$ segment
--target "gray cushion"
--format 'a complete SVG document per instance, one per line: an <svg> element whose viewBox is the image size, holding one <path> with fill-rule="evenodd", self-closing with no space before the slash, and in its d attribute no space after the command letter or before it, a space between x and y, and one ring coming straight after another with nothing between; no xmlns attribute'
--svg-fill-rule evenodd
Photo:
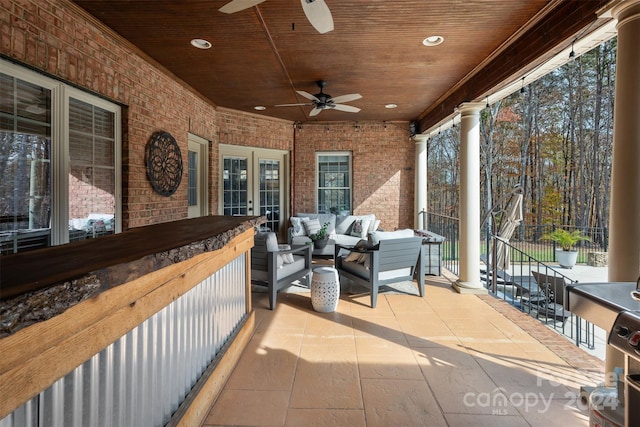
<svg viewBox="0 0 640 427"><path fill-rule="evenodd" d="M368 279L370 272L369 268L367 268L367 263L363 264L358 262L347 262L343 260L342 263L342 269L360 277L364 279ZM411 268L407 267L408 268L395 269L397 270L383 271L378 273L378 280L387 280L392 279L397 277L400 278L408 276L411 274Z"/></svg>
<svg viewBox="0 0 640 427"><path fill-rule="evenodd" d="M396 239L410 237L414 237L415 235L413 229L405 229L401 230L397 230L392 232L383 232L379 231L373 232L369 234L369 241L370 245L375 246L379 244L381 240L392 239Z"/></svg>
<svg viewBox="0 0 640 427"><path fill-rule="evenodd" d="M299 271L305 269L305 258L302 256L294 255L294 263L285 264L280 268L276 269L276 274L277 280L286 277ZM251 278L260 281L268 281L268 272L260 270L251 270Z"/></svg>
<svg viewBox="0 0 640 427"><path fill-rule="evenodd" d="M358 237L348 235L337 234L331 238L338 244L345 246L353 246L357 244L361 239Z"/></svg>
<svg viewBox="0 0 640 427"><path fill-rule="evenodd" d="M291 244L295 246L300 245L307 244L305 243L311 242L311 240L308 236L304 235L306 236L298 236L292 237Z"/></svg>
<svg viewBox="0 0 640 427"><path fill-rule="evenodd" d="M348 231L351 227L356 218L351 215L343 216L341 215L336 217L336 221L335 234L349 234Z"/></svg>

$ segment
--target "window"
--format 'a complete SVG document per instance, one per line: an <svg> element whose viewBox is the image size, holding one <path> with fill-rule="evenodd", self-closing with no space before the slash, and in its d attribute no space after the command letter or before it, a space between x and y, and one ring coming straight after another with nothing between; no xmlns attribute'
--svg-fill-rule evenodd
<svg viewBox="0 0 640 427"><path fill-rule="evenodd" d="M351 212L351 153L319 153L317 156L317 169L318 173L317 180L317 213L330 213Z"/></svg>
<svg viewBox="0 0 640 427"><path fill-rule="evenodd" d="M188 136L188 217L191 218L208 215L208 155L208 141L190 133Z"/></svg>
<svg viewBox="0 0 640 427"><path fill-rule="evenodd" d="M0 176L6 177L0 182L0 250L2 254L16 252L88 238L92 238L120 231L120 108L116 105L10 63L0 60L2 71L0 75Z"/></svg>

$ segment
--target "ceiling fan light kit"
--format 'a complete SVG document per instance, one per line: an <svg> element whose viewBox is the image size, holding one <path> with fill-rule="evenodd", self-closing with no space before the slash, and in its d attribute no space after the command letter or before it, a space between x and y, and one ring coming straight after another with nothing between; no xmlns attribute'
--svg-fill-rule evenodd
<svg viewBox="0 0 640 427"><path fill-rule="evenodd" d="M315 106L308 114L312 117L318 115L323 109L333 109L345 112L356 113L360 111L360 108L348 105L342 104L344 102L348 102L362 98L360 94L356 93L343 95L335 97L323 92L323 90L326 85L326 81L320 80L315 82L320 89L320 92L314 95L302 90L295 90L299 95L311 101L311 103L279 104L275 107L298 106Z"/></svg>
<svg viewBox="0 0 640 427"><path fill-rule="evenodd" d="M301 4L304 12L308 20L317 31L322 34L332 31L334 27L333 19L330 11L324 0L301 0ZM258 5L266 0L233 0L219 9L220 12L231 14Z"/></svg>

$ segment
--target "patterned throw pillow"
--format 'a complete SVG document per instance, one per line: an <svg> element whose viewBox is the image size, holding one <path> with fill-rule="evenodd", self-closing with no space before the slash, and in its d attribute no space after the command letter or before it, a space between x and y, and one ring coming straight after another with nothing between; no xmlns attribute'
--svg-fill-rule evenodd
<svg viewBox="0 0 640 427"><path fill-rule="evenodd" d="M350 234L353 236L363 238L367 237L367 236L370 220L366 219L362 219L354 221L352 229Z"/></svg>
<svg viewBox="0 0 640 427"><path fill-rule="evenodd" d="M291 217L290 219L292 226L293 230L292 231L292 237L301 236L302 236L306 235L306 231L303 225L303 221L308 220L310 219L307 217Z"/></svg>

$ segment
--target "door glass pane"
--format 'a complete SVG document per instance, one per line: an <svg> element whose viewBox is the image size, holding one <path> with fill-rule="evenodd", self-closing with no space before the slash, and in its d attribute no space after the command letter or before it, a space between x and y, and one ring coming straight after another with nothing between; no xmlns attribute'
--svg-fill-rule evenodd
<svg viewBox="0 0 640 427"><path fill-rule="evenodd" d="M198 161L198 153L194 151L188 151L188 206L198 206L198 175L197 171Z"/></svg>
<svg viewBox="0 0 640 427"><path fill-rule="evenodd" d="M50 246L51 183L50 153L51 149L51 90L0 73L0 178L0 247L0 253L5 254Z"/></svg>
<svg viewBox="0 0 640 427"><path fill-rule="evenodd" d="M69 240L73 241L113 234L115 230L116 191L115 186L115 114L74 98L69 98L69 156L70 160L69 171Z"/></svg>
<svg viewBox="0 0 640 427"><path fill-rule="evenodd" d="M223 162L223 215L238 215L243 216L247 215L247 172L248 162L247 158L240 158L224 157Z"/></svg>
<svg viewBox="0 0 640 427"><path fill-rule="evenodd" d="M260 198L260 216L266 216L267 220L265 226L275 232L279 231L280 213L280 162L276 160L265 160L261 159L259 162L260 176L259 175L260 182L259 186Z"/></svg>

